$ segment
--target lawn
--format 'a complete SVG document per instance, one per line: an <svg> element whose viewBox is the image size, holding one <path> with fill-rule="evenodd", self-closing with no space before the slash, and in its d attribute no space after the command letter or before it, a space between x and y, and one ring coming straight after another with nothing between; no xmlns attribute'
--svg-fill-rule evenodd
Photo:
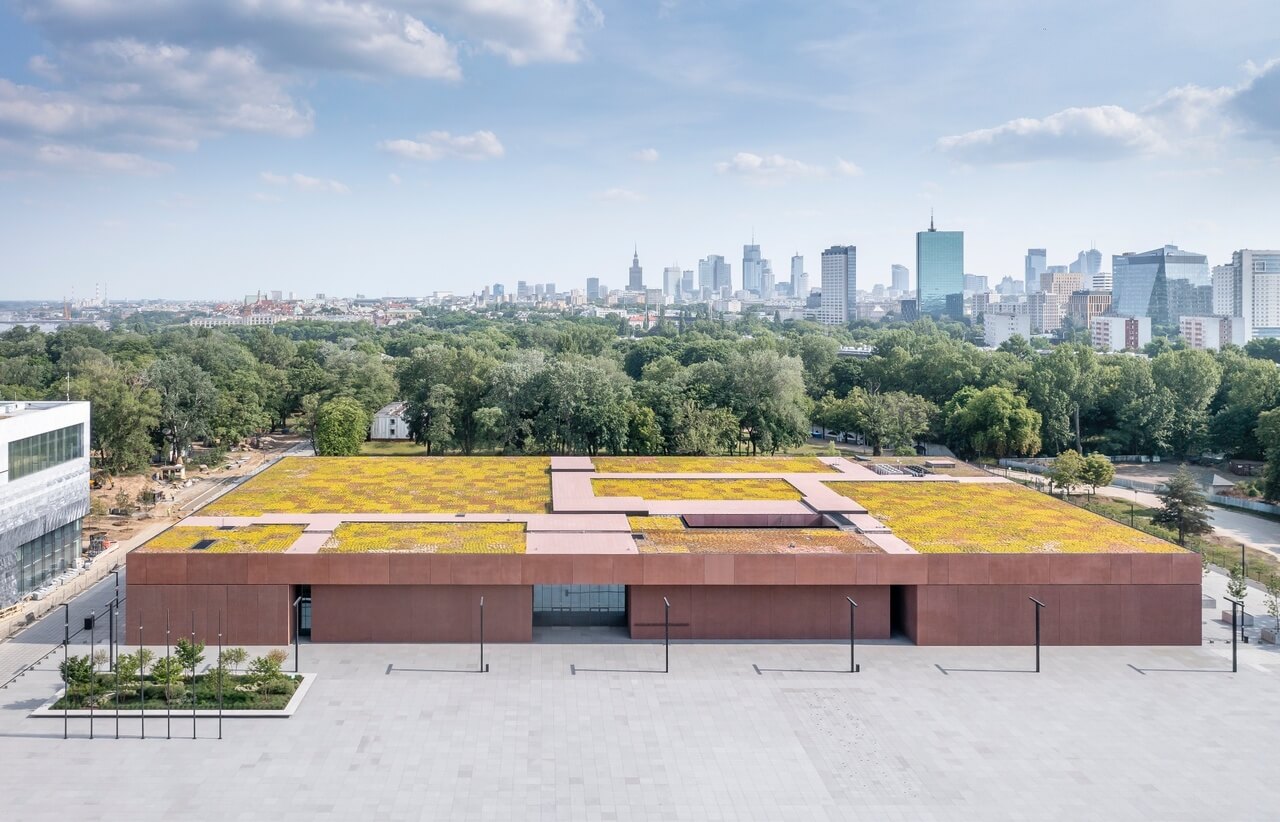
<svg viewBox="0 0 1280 822"><path fill-rule="evenodd" d="M525 553L525 527L523 523L450 522L446 523L357 523L340 524L329 542L320 550L324 553L411 552L422 553L512 554Z"/></svg>
<svg viewBox="0 0 1280 822"><path fill-rule="evenodd" d="M881 553L880 549L860 535L831 528L685 528L678 517L630 517L632 532L643 536L636 544L641 554L830 554Z"/></svg>
<svg viewBox="0 0 1280 822"><path fill-rule="evenodd" d="M782 479L681 479L669 480L647 479L593 479L593 491L596 497L636 497L653 501L673 501L688 500L711 501L779 501L800 500L803 496L794 486Z"/></svg>
<svg viewBox="0 0 1280 822"><path fill-rule="evenodd" d="M831 473L836 471L814 457L795 456L789 457L644 457L601 457L591 458L598 473L811 473L822 472Z"/></svg>
<svg viewBox="0 0 1280 822"><path fill-rule="evenodd" d="M965 484L941 482L865 482L861 483L830 483L829 487L866 507L869 512L920 553L1171 553L1183 550L1167 541L1127 527L1067 503L1011 483L985 484Z"/></svg>
<svg viewBox="0 0 1280 822"><path fill-rule="evenodd" d="M193 547L203 540L213 540L212 544L198 551L204 553L277 553L286 551L302 536L303 525L254 525L225 529L209 526L191 526L175 525L150 540L140 549L147 552L182 552L198 550Z"/></svg>
<svg viewBox="0 0 1280 822"><path fill-rule="evenodd" d="M198 512L208 516L254 516L268 513L542 513L549 510L550 496L549 459L541 457L421 457L417 458L327 457L288 457Z"/></svg>

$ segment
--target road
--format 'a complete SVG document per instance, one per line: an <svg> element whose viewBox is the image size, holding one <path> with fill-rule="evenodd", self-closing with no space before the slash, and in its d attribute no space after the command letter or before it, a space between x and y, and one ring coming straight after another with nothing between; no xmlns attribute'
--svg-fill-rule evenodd
<svg viewBox="0 0 1280 822"><path fill-rule="evenodd" d="M1280 523L1243 512L1210 505L1210 519L1217 534L1240 541L1251 547L1269 552L1280 558ZM1115 486L1107 486L1099 492L1114 498L1123 500L1136 499L1137 504L1149 507L1159 507L1162 501L1154 494Z"/></svg>

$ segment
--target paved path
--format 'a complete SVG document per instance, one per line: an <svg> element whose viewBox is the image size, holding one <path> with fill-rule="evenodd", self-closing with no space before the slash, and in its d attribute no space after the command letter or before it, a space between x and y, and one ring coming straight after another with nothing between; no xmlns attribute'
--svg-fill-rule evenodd
<svg viewBox="0 0 1280 822"><path fill-rule="evenodd" d="M1243 542L1251 547L1267 551L1280 558L1280 523L1240 511L1210 505L1210 518L1216 533ZM1139 505L1158 508L1161 504L1159 497L1154 494L1113 486L1108 486L1100 491L1116 499L1125 500L1135 499Z"/></svg>

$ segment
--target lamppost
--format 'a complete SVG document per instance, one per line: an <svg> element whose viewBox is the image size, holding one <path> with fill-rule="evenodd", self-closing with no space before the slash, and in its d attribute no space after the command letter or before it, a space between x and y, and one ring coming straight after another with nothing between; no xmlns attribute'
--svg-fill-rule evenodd
<svg viewBox="0 0 1280 822"><path fill-rule="evenodd" d="M299 653L300 619L301 617L300 604L303 598L300 594L293 603L295 611L294 642L295 673L299 673L299 661L298 657Z"/></svg>
<svg viewBox="0 0 1280 822"><path fill-rule="evenodd" d="M62 670L62 676L64 680L64 693L63 697L64 711L64 740L68 738L69 713L68 709L70 694L70 684L68 674L68 650L70 638L69 625L69 604L64 602L61 606L64 610L64 639L63 643L64 655Z"/></svg>
<svg viewBox="0 0 1280 822"><path fill-rule="evenodd" d="M664 645L665 649L664 654L664 673L669 673L669 620L670 604L668 599L664 596Z"/></svg>
<svg viewBox="0 0 1280 822"><path fill-rule="evenodd" d="M120 600L119 581L119 568L118 565L109 572L114 576L115 593L114 598L114 604L109 625L110 633L109 660L110 665L114 669L116 662L117 653L116 644L116 629L115 622Z"/></svg>
<svg viewBox="0 0 1280 822"><path fill-rule="evenodd" d="M856 664L855 657L855 616L857 604L851 597L845 596L850 606L850 672L855 673L860 671L860 667Z"/></svg>
<svg viewBox="0 0 1280 822"><path fill-rule="evenodd" d="M1242 542L1241 547L1241 582L1247 592L1248 583L1246 557L1246 547ZM1245 631L1245 615L1243 599L1240 604L1241 615L1240 622L1240 640L1247 644L1249 641Z"/></svg>
<svg viewBox="0 0 1280 822"><path fill-rule="evenodd" d="M1040 660L1041 630L1041 611L1046 605L1034 597L1027 597L1034 603L1035 609L1035 672L1039 673L1041 669Z"/></svg>
<svg viewBox="0 0 1280 822"><path fill-rule="evenodd" d="M1237 647L1236 620L1237 607L1243 610L1243 603L1229 597L1224 597L1227 601L1232 603L1232 673L1238 672L1237 657Z"/></svg>

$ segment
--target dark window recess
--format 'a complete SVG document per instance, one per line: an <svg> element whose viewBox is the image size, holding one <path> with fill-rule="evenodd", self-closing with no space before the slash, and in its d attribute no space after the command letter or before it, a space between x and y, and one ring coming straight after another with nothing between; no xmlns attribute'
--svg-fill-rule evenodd
<svg viewBox="0 0 1280 822"><path fill-rule="evenodd" d="M216 540L212 539L201 539L192 546L192 550L205 550L214 544Z"/></svg>

